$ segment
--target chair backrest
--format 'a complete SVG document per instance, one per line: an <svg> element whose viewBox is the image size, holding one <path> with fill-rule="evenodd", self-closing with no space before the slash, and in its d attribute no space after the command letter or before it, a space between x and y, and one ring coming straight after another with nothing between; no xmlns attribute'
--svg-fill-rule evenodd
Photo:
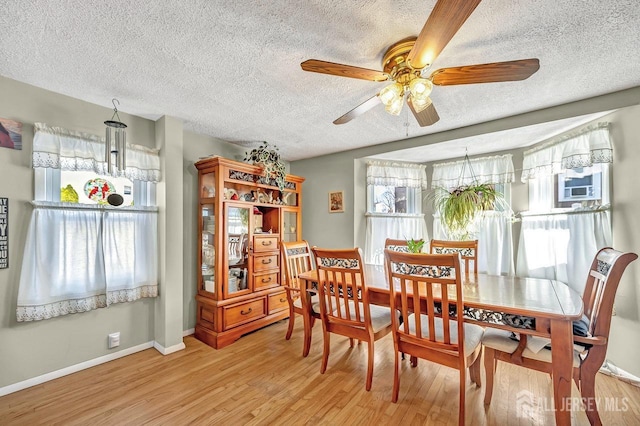
<svg viewBox="0 0 640 426"><path fill-rule="evenodd" d="M457 357L464 364L464 334L463 321L451 323L448 321L458 319L458 314L463 313L462 281L460 275L460 253L439 254L407 253L396 252L386 249L385 254L385 262L390 290L390 303L392 311L398 310L406 320L414 311L414 306L421 306L421 312L429 317L423 322L424 317L415 314L415 320L405 321L401 324L393 317L393 331L398 339L432 350ZM442 318L442 326L438 332L436 325L436 317ZM452 340L452 324L458 339ZM428 330L428 338L422 336L424 329Z"/></svg>
<svg viewBox="0 0 640 426"><path fill-rule="evenodd" d="M303 240L302 241L288 242L281 242L281 251L284 267L284 272L286 279L285 285L294 288L300 288L300 284L298 277L300 274L306 272L315 268L311 250L307 241ZM296 292L296 297L299 296Z"/></svg>
<svg viewBox="0 0 640 426"><path fill-rule="evenodd" d="M599 336L608 339L615 296L621 277L628 264L639 257L634 253L625 253L609 248L603 248L595 256L590 269L583 295L584 313L589 319L589 333L595 337Z"/></svg>
<svg viewBox="0 0 640 426"><path fill-rule="evenodd" d="M474 275L478 275L478 264L477 260L478 246L478 240L460 241L453 241L432 239L430 245L430 253L435 254L459 253L464 264L465 275L468 275L471 269L469 264L472 263L472 268Z"/></svg>
<svg viewBox="0 0 640 426"><path fill-rule="evenodd" d="M387 238L385 242L385 249L389 249L395 251L408 253L408 244L407 240ZM419 239L418 242L423 241L422 239Z"/></svg>
<svg viewBox="0 0 640 426"><path fill-rule="evenodd" d="M323 321L338 323L345 326L364 328L370 328L371 323L369 306L363 267L362 255L360 248L334 250L314 247L312 249L317 263L321 316Z"/></svg>

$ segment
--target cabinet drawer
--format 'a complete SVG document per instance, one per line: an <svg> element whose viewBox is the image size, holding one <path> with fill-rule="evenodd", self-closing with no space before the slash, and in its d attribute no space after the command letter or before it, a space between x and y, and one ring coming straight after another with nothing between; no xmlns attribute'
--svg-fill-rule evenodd
<svg viewBox="0 0 640 426"><path fill-rule="evenodd" d="M254 252L258 252L277 251L279 248L278 243L280 238L276 235L271 235L267 234L269 235L264 235L254 236L254 240L253 249Z"/></svg>
<svg viewBox="0 0 640 426"><path fill-rule="evenodd" d="M266 315L266 297L261 298L224 308L223 314L224 320L224 330L247 323Z"/></svg>
<svg viewBox="0 0 640 426"><path fill-rule="evenodd" d="M256 272L265 271L279 268L279 254L270 254L268 255L253 256L253 271Z"/></svg>
<svg viewBox="0 0 640 426"><path fill-rule="evenodd" d="M253 284L254 282L254 290L257 291L268 288L274 287L279 285L279 273L275 272L263 274L258 274L254 275Z"/></svg>
<svg viewBox="0 0 640 426"><path fill-rule="evenodd" d="M287 301L287 297L285 292L281 292L283 293L278 293L270 295L268 300L268 304L269 314L287 309L289 306Z"/></svg>

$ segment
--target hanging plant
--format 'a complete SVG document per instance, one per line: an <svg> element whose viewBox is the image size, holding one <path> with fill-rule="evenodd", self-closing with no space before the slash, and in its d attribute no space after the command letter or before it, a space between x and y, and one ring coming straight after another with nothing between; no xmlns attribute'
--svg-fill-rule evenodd
<svg viewBox="0 0 640 426"><path fill-rule="evenodd" d="M504 199L503 194L496 190L494 185L485 183L479 183L473 172L469 158L466 154L459 180L459 186L450 190L442 187L436 188L432 194L434 210L438 213L444 226L452 238L463 240L471 237L470 229L477 216L486 210L500 209L510 211L510 208ZM471 184L465 185L461 183L466 179L464 174L467 167L472 180Z"/></svg>
<svg viewBox="0 0 640 426"><path fill-rule="evenodd" d="M252 163L261 167L268 181L272 176L277 186L282 192L285 188L286 171L284 162L280 159L280 154L277 152L278 148L264 141L259 147L245 153L244 161Z"/></svg>

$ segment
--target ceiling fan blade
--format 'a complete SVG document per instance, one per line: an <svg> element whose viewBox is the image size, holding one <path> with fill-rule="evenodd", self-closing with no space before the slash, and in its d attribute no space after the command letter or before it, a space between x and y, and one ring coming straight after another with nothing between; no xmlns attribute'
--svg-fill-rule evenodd
<svg viewBox="0 0 640 426"><path fill-rule="evenodd" d="M340 64L325 61L310 59L301 63L302 70L314 72L345 77L355 78L373 81L384 81L388 80L389 76L381 71Z"/></svg>
<svg viewBox="0 0 640 426"><path fill-rule="evenodd" d="M528 59L473 65L438 69L431 74L432 83L436 85L453 85L483 83L511 81L515 81L527 79L539 69L539 60L535 58Z"/></svg>
<svg viewBox="0 0 640 426"><path fill-rule="evenodd" d="M432 64L440 53L482 0L438 0L408 56L409 63L413 68L420 69Z"/></svg>
<svg viewBox="0 0 640 426"><path fill-rule="evenodd" d="M439 120L439 116L432 102L423 111L417 112L412 103L410 98L407 99L407 103L413 114L416 119L421 127L429 126L434 124Z"/></svg>
<svg viewBox="0 0 640 426"><path fill-rule="evenodd" d="M346 123L363 114L371 109L381 103L380 99L377 94L375 96L367 100L356 107L347 113L332 122L337 125Z"/></svg>

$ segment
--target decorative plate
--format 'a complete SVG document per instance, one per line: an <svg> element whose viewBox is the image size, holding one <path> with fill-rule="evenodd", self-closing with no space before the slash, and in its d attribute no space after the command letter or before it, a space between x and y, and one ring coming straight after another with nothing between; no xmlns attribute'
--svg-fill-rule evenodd
<svg viewBox="0 0 640 426"><path fill-rule="evenodd" d="M110 194L115 193L115 189L112 183L102 178L95 178L86 182L84 186L84 191L88 198L92 200L97 202L106 201L106 200Z"/></svg>

